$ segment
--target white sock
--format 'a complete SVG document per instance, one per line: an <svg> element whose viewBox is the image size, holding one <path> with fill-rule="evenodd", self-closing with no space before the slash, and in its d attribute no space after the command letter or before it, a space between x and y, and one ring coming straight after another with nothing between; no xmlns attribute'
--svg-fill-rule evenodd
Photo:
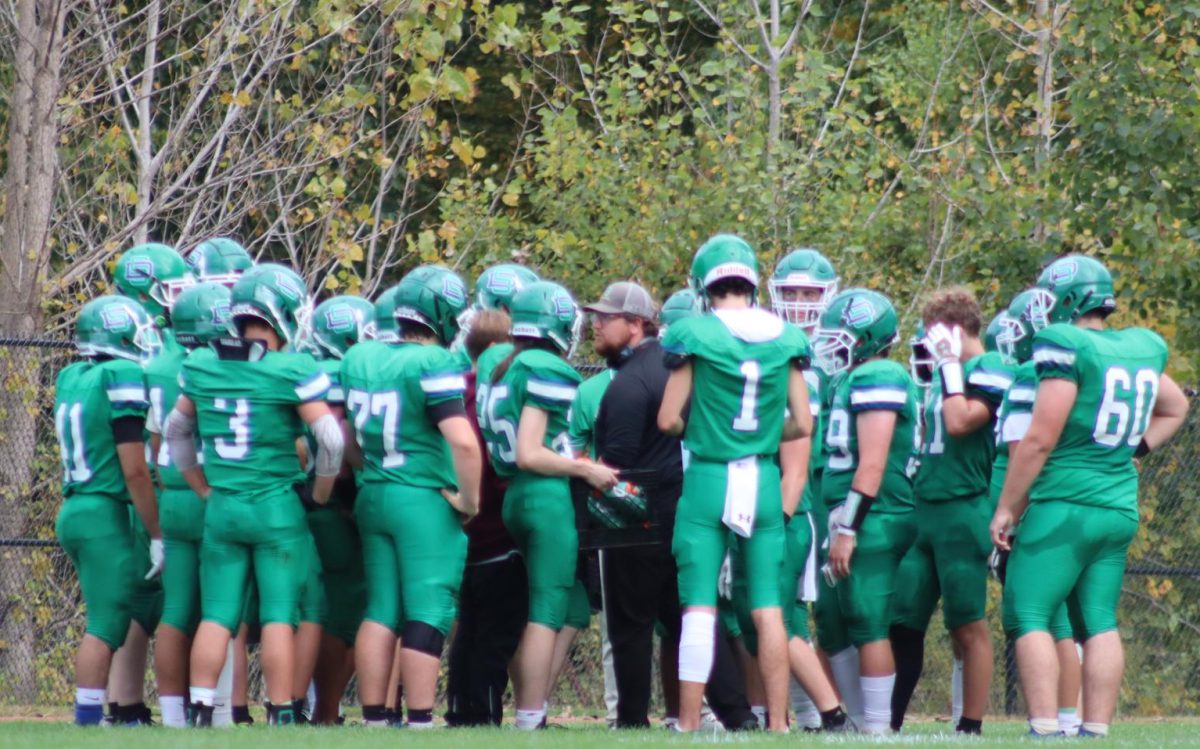
<svg viewBox="0 0 1200 749"><path fill-rule="evenodd" d="M708 682L715 655L716 618L714 613L691 611L683 614L680 639L678 676L680 681L684 681L704 684Z"/></svg>
<svg viewBox="0 0 1200 749"><path fill-rule="evenodd" d="M951 684L952 692L952 724L956 726L961 718L963 709L963 661L959 658L954 658L953 664Z"/></svg>
<svg viewBox="0 0 1200 749"><path fill-rule="evenodd" d="M1032 733L1036 735L1043 736L1053 735L1058 732L1058 723L1056 719L1038 718L1030 718L1028 722Z"/></svg>
<svg viewBox="0 0 1200 749"><path fill-rule="evenodd" d="M1074 736L1078 734L1081 723L1077 710L1074 708L1061 708L1058 710L1057 721L1059 730L1069 736Z"/></svg>
<svg viewBox="0 0 1200 749"><path fill-rule="evenodd" d="M424 730L433 729L435 725L432 720L427 722L417 722L415 723L410 721L406 722L406 727L415 730Z"/></svg>
<svg viewBox="0 0 1200 749"><path fill-rule="evenodd" d="M317 695L315 679L310 681L306 695L306 712L310 717L315 713L317 701Z"/></svg>
<svg viewBox="0 0 1200 749"><path fill-rule="evenodd" d="M864 732L871 734L886 734L891 732L891 700L895 682L895 673L886 676L874 677L861 677L864 711Z"/></svg>
<svg viewBox="0 0 1200 749"><path fill-rule="evenodd" d="M1100 737L1107 737L1109 733L1109 725L1110 724L1084 721L1081 726L1081 730Z"/></svg>
<svg viewBox="0 0 1200 749"><path fill-rule="evenodd" d="M89 706L104 705L105 701L106 689L84 688L76 688L75 703L79 705Z"/></svg>
<svg viewBox="0 0 1200 749"><path fill-rule="evenodd" d="M524 710L518 709L516 712L516 727L521 730L534 730L539 727L546 715L545 710L541 709L533 710Z"/></svg>
<svg viewBox="0 0 1200 749"><path fill-rule="evenodd" d="M762 705L751 705L750 709L758 721L760 728L765 730L767 724L766 707Z"/></svg>
<svg viewBox="0 0 1200 749"><path fill-rule="evenodd" d="M822 722L820 713L808 694L794 677L789 682L790 702L798 724L802 728L817 729L821 727Z"/></svg>
<svg viewBox="0 0 1200 749"><path fill-rule="evenodd" d="M227 646L226 660L218 677L213 704L214 709L212 721L213 727L228 727L233 725L232 706L233 673L234 665L234 645L231 640Z"/></svg>
<svg viewBox="0 0 1200 749"><path fill-rule="evenodd" d="M830 666L848 716L853 725L860 729L864 726L864 710L858 649L850 647L829 656Z"/></svg>
<svg viewBox="0 0 1200 749"><path fill-rule="evenodd" d="M162 716L162 722L165 727L172 728L182 728L187 726L185 706L185 700L183 696L173 696L161 695L159 698L159 704Z"/></svg>
<svg viewBox="0 0 1200 749"><path fill-rule="evenodd" d="M193 703L206 706L214 706L215 690L216 689L192 686L190 689L190 699Z"/></svg>

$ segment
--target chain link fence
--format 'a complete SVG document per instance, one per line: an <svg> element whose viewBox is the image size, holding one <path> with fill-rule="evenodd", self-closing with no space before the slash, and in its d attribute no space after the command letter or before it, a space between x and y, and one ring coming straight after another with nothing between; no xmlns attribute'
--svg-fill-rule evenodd
<svg viewBox="0 0 1200 749"><path fill-rule="evenodd" d="M75 571L54 539L54 520L60 504L61 468L51 411L55 376L74 354L63 341L0 339L0 707L66 705L72 693L73 656L85 624ZM1196 488L1200 480L1200 399L1194 397L1187 423L1170 445L1146 458L1141 469L1141 528L1130 552L1120 614L1127 663L1120 708L1125 715L1151 716L1195 714L1200 705L1200 513L1194 512ZM598 626L594 616L591 628L578 636L553 703L575 715L604 716L604 694ZM952 657L949 637L936 615L926 647L926 670L913 701L914 714L948 715ZM1022 708L999 620L1000 588L993 586L990 606L997 662L992 711L1021 712ZM261 687L255 658L252 662L251 700L258 698ZM655 661L655 710L662 709Z"/></svg>

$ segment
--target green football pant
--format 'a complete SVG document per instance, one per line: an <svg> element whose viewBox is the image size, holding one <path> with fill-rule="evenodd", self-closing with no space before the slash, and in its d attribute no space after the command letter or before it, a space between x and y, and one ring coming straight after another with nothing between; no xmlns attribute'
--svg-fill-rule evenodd
<svg viewBox="0 0 1200 749"><path fill-rule="evenodd" d="M256 584L259 599L258 620L263 625L278 623L296 624L301 592L308 572L312 543L301 504L293 490L288 487L269 494L248 496L228 495L214 491L208 499L201 553L201 584L202 620L219 624L235 634L241 620L251 576Z"/></svg>
<svg viewBox="0 0 1200 749"><path fill-rule="evenodd" d="M576 579L571 590L567 613L564 620L564 625L579 630L587 629L590 624L591 616L591 608L586 588L581 580Z"/></svg>
<svg viewBox="0 0 1200 749"><path fill-rule="evenodd" d="M838 601L836 588L829 586L823 574L817 574L817 599L812 608L818 646L828 654L837 653L851 646ZM828 508L823 501L817 500L812 503L812 517L816 535L815 541L818 552L818 568L824 565L828 558ZM814 486L814 493L819 496L819 489ZM812 477L809 482L820 480Z"/></svg>
<svg viewBox="0 0 1200 749"><path fill-rule="evenodd" d="M309 550L308 567L300 597L298 607L297 620L302 623L318 624L324 626L327 616L327 604L321 563L317 553L317 548L309 532Z"/></svg>
<svg viewBox="0 0 1200 749"><path fill-rule="evenodd" d="M808 608L803 601L797 601L800 579L803 574L811 545L812 531L807 514L798 514L785 526L786 553L784 559L784 571L779 580L779 590L783 619L789 638L799 637L807 641L810 637L808 621ZM751 655L757 655L757 635L749 603L749 589L744 561L735 544L730 551L733 570L733 603L744 644ZM732 544L736 536L732 532L730 538Z"/></svg>
<svg viewBox="0 0 1200 749"><path fill-rule="evenodd" d="M133 536L126 503L103 496L74 495L65 500L56 520L56 536L76 570L86 611L86 633L101 640L115 651L124 643L131 618L131 599L133 588Z"/></svg>
<svg viewBox="0 0 1200 749"><path fill-rule="evenodd" d="M164 603L163 585L160 576L147 580L145 579L151 568L149 552L150 539L149 534L134 506L130 504L127 509L134 538L133 562L134 566L133 594L131 598L131 618L141 626L144 632L151 634L156 630L162 615Z"/></svg>
<svg viewBox="0 0 1200 749"><path fill-rule="evenodd" d="M685 473L683 492L678 506L672 548L677 563L681 606L716 607L718 598L717 581L727 548L730 531L722 522L726 494L727 464L699 460L693 456ZM752 609L780 607L780 580L784 573L785 539L778 464L768 459L760 459L758 465L757 509L751 538L736 537L736 547L744 562L746 570L748 606Z"/></svg>
<svg viewBox="0 0 1200 749"><path fill-rule="evenodd" d="M195 632L200 620L200 549L203 532L206 503L189 489L165 488L159 496L160 525L163 533L165 558L162 576L163 598L162 622L190 636Z"/></svg>
<svg viewBox="0 0 1200 749"><path fill-rule="evenodd" d="M917 501L916 508L917 538L902 563L897 589L897 623L916 630L925 631L940 593L946 629L952 631L986 617L988 559L992 546L988 527L995 507L986 494L974 498L939 502Z"/></svg>
<svg viewBox="0 0 1200 749"><path fill-rule="evenodd" d="M848 577L838 581L836 588L838 601L851 643L857 647L887 638L895 616L893 608L897 579L901 561L914 539L916 532L913 512L893 513L869 512L859 531Z"/></svg>
<svg viewBox="0 0 1200 749"><path fill-rule="evenodd" d="M1056 613L1065 601L1074 633L1082 640L1117 629L1117 610L1126 563L1126 553L1138 527L1137 517L1126 511L1059 501L1032 502L1019 523L1017 541L1009 558L1003 604L1005 631L1018 638L1031 632L1050 631Z"/></svg>
<svg viewBox="0 0 1200 749"><path fill-rule="evenodd" d="M504 524L514 539L525 562L529 583L529 623L536 623L557 631L564 626L570 605L571 591L575 584L578 547L574 510L567 479L521 472L511 479L505 495L502 514Z"/></svg>
<svg viewBox="0 0 1200 749"><path fill-rule="evenodd" d="M458 595L465 565L467 540L458 515L438 490L393 483L367 483L359 490L355 511L362 540L367 597L364 618L382 625L398 633L406 622L422 622L447 635L456 615Z"/></svg>
<svg viewBox="0 0 1200 749"><path fill-rule="evenodd" d="M309 511L307 518L321 564L327 610L324 630L352 647L366 606L366 587L361 540L354 519L335 507L323 507Z"/></svg>

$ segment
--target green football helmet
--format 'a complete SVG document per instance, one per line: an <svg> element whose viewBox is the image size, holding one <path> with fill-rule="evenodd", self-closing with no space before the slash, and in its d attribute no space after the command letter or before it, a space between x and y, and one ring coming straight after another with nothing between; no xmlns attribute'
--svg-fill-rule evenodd
<svg viewBox="0 0 1200 749"><path fill-rule="evenodd" d="M406 320L419 323L430 329L443 345L448 345L458 335L463 314L467 307L467 286L457 274L446 268L434 267L432 272L411 272L396 287L397 292L393 314L397 321Z"/></svg>
<svg viewBox="0 0 1200 749"><path fill-rule="evenodd" d="M107 356L145 362L158 354L162 347L162 338L155 324L143 306L129 297L117 295L105 295L92 300L82 308L77 319L75 333L76 346L81 355L87 357Z"/></svg>
<svg viewBox="0 0 1200 749"><path fill-rule="evenodd" d="M349 295L331 297L318 305L313 312L312 333L312 348L320 359L341 359L349 348L359 341L372 337L375 320L375 307L371 302L361 297Z"/></svg>
<svg viewBox="0 0 1200 749"><path fill-rule="evenodd" d="M749 282L756 290L758 286L758 262L754 251L743 238L731 234L717 234L706 241L695 253L690 272L690 287L707 305L708 299L707 288L718 281L729 278L739 278Z"/></svg>
<svg viewBox="0 0 1200 749"><path fill-rule="evenodd" d="M206 345L215 339L229 334L231 291L224 285L214 282L201 282L182 291L176 299L172 315L172 325L177 341L186 348L192 349Z"/></svg>
<svg viewBox="0 0 1200 749"><path fill-rule="evenodd" d="M1086 313L1099 310L1107 313L1117 309L1112 276L1105 266L1095 259L1081 255L1071 255L1056 260L1046 267L1039 278L1031 303L1031 319L1037 330L1055 323L1072 323Z"/></svg>
<svg viewBox="0 0 1200 749"><path fill-rule="evenodd" d="M997 336L997 350L1006 358L1017 363L1024 363L1032 357L1033 336L1037 329L1031 319L1032 302L1039 289L1035 287L1021 292L1012 300L1001 323L1001 329Z"/></svg>
<svg viewBox="0 0 1200 749"><path fill-rule="evenodd" d="M986 352L998 352L997 337L1003 326L1003 320L1009 315L1005 309L995 315L984 331L984 337L983 341Z"/></svg>
<svg viewBox="0 0 1200 749"><path fill-rule="evenodd" d="M571 357L581 337L583 316L577 304L568 291L556 283L540 281L527 287L512 298L510 310L512 321L511 333L514 338L520 337L546 339L552 342L566 358Z"/></svg>
<svg viewBox="0 0 1200 749"><path fill-rule="evenodd" d="M139 302L156 321L160 327L165 327L175 296L194 281L188 266L176 250L165 244L149 243L133 247L123 253L117 261L114 271L115 284L122 294Z"/></svg>
<svg viewBox="0 0 1200 749"><path fill-rule="evenodd" d="M231 288L241 275L253 267L255 263L246 249L234 239L222 237L209 239L199 244L187 255L186 260L193 274L198 281L207 281L219 283Z"/></svg>
<svg viewBox="0 0 1200 749"><path fill-rule="evenodd" d="M664 334L669 326L683 319L696 315L702 314L703 310L700 300L690 288L685 288L674 293L664 303L660 312L660 336Z"/></svg>
<svg viewBox="0 0 1200 749"><path fill-rule="evenodd" d="M509 309L515 295L532 284L541 280L535 272L521 265L509 263L492 266L483 271L476 281L474 289L474 305L484 309Z"/></svg>
<svg viewBox="0 0 1200 749"><path fill-rule="evenodd" d="M796 249L780 260L768 284L772 308L784 319L810 332L816 327L825 308L838 291L838 279L833 267L826 257L815 249ZM820 295L816 301L786 300L788 289L803 290L816 290Z"/></svg>
<svg viewBox="0 0 1200 749"><path fill-rule="evenodd" d="M931 384L936 361L928 348L925 341L926 332L923 320L918 320L913 336L909 339L910 353L910 374L917 385L923 388L928 388Z"/></svg>
<svg viewBox="0 0 1200 749"><path fill-rule="evenodd" d="M394 314L396 304L397 286L392 286L379 294L374 304L374 327L369 338L383 342L392 343L398 341L398 326Z"/></svg>
<svg viewBox="0 0 1200 749"><path fill-rule="evenodd" d="M239 321L248 318L256 318L270 325L283 342L285 350L300 351L306 348L311 334L312 300L304 281L296 272L282 265L269 263L258 265L241 277L231 290L231 325L238 335L242 335Z"/></svg>
<svg viewBox="0 0 1200 749"><path fill-rule="evenodd" d="M822 315L815 337L814 358L822 369L830 375L847 370L883 352L898 340L898 326L896 313L890 299L877 292L860 288L851 288L836 295Z"/></svg>

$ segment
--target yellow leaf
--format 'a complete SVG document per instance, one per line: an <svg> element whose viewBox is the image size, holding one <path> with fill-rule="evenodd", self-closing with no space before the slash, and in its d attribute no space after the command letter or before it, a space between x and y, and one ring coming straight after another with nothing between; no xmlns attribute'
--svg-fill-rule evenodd
<svg viewBox="0 0 1200 749"><path fill-rule="evenodd" d="M517 207L519 200L519 196L517 193L507 192L502 195L501 201L507 206L512 207Z"/></svg>
<svg viewBox="0 0 1200 749"><path fill-rule="evenodd" d="M251 97L248 91L243 90L238 92L234 98L234 102L240 107L248 107L251 103Z"/></svg>
<svg viewBox="0 0 1200 749"><path fill-rule="evenodd" d="M331 274L327 277L324 285L327 290L334 290L338 288L340 284L336 277Z"/></svg>

